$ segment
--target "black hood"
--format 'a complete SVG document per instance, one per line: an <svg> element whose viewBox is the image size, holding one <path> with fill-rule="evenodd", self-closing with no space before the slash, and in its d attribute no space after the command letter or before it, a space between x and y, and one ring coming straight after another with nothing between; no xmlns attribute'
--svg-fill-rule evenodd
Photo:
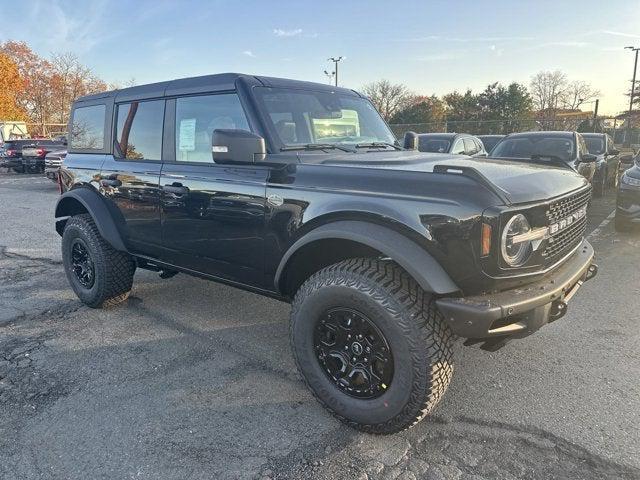
<svg viewBox="0 0 640 480"><path fill-rule="evenodd" d="M321 164L342 165L352 167L384 169L433 173L435 166L447 166L454 168L470 168L475 170L492 183L495 189L500 191L507 202L514 204L541 201L562 195L585 186L588 182L584 177L567 168L505 160L468 157L464 156L410 151L388 151L336 154L328 155L300 154L300 160L304 163L316 163L319 159Z"/></svg>

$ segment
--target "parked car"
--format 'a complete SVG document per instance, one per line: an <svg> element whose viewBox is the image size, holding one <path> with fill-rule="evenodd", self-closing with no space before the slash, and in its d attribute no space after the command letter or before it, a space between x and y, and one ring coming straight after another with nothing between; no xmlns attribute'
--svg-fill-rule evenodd
<svg viewBox="0 0 640 480"><path fill-rule="evenodd" d="M159 272L163 278L181 272L217 281L291 303L290 337L297 368L317 399L341 420L366 432L393 433L409 427L432 411L448 387L453 371L453 339L455 334L494 351L510 340L528 336L547 323L561 318L578 288L597 273L593 249L585 238L586 213L592 190L586 179L564 168L542 168L525 163L403 150L371 102L353 90L308 82L235 74L221 74L133 87L80 98L72 107L68 153L60 171L63 192L55 208L56 230L62 237L63 267L72 288L83 303L95 308L115 305L129 297L136 267Z"/></svg>
<svg viewBox="0 0 640 480"><path fill-rule="evenodd" d="M615 228L619 231L629 231L634 224L640 224L640 159L637 158L630 168L624 171L620 179L617 191L616 209L615 218Z"/></svg>
<svg viewBox="0 0 640 480"><path fill-rule="evenodd" d="M34 139L19 139L17 140L9 140L4 142L3 151L4 166L18 173L24 173L24 167L22 157L22 150L24 146L34 144Z"/></svg>
<svg viewBox="0 0 640 480"><path fill-rule="evenodd" d="M44 172L46 177L57 183L59 170L67 154L67 149L61 150L53 151L49 153L45 156L45 170Z"/></svg>
<svg viewBox="0 0 640 480"><path fill-rule="evenodd" d="M570 168L584 176L591 183L596 169L597 156L589 153L584 137L579 133L575 132L549 131L534 131L536 132L513 133L508 135L495 146L491 153L491 158L497 158L517 160L524 160L532 163L562 166Z"/></svg>
<svg viewBox="0 0 640 480"><path fill-rule="evenodd" d="M603 196L608 187L616 187L618 180L619 158L620 151L615 148L613 140L608 134L600 133L583 133L581 134L585 141L589 152L597 157L596 162L596 168L593 181L594 191L594 196Z"/></svg>
<svg viewBox="0 0 640 480"><path fill-rule="evenodd" d="M45 158L47 154L55 150L59 150L64 147L66 147L66 142L56 140L40 139L29 145L24 145L22 151L23 172L45 172Z"/></svg>
<svg viewBox="0 0 640 480"><path fill-rule="evenodd" d="M480 139L483 144L485 151L490 155L492 150L499 141L503 139L506 135L491 134L493 135L480 135L476 138Z"/></svg>
<svg viewBox="0 0 640 480"><path fill-rule="evenodd" d="M487 156L487 153L481 141L476 137L468 134L460 133L428 133L424 134L415 134L417 139L417 150L421 152L437 153L458 154L472 156Z"/></svg>

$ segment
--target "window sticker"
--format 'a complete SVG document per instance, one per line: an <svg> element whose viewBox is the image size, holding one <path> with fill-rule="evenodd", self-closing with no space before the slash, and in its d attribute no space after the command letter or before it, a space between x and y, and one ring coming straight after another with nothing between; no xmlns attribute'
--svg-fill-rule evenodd
<svg viewBox="0 0 640 480"><path fill-rule="evenodd" d="M184 119L180 121L179 136L179 150L184 151L195 151L195 141L196 119L192 118L193 119Z"/></svg>

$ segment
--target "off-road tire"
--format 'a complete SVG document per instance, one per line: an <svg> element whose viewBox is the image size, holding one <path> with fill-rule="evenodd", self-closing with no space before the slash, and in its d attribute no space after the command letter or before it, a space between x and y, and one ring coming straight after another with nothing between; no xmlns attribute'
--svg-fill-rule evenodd
<svg viewBox="0 0 640 480"><path fill-rule="evenodd" d="M132 257L127 253L115 250L102 238L90 214L81 214L70 218L66 223L62 239L62 255L65 272L72 288L81 301L92 308L106 308L114 306L122 302L128 298L133 282L136 265ZM74 238L81 238L88 248L94 265L94 282L91 288L85 288L79 281L72 269L71 250Z"/></svg>
<svg viewBox="0 0 640 480"><path fill-rule="evenodd" d="M453 335L438 311L432 297L428 294L395 262L366 258L357 258L343 261L320 270L305 281L296 294L292 307L290 327L290 341L297 366L305 382L319 402L337 418L354 428L373 434L389 434L404 430L414 425L434 409L446 391L453 375ZM378 398L361 399L346 394L335 385L322 369L313 349L313 334L318 315L335 306L344 306L364 313L386 337L393 355L394 372L390 387Z"/></svg>

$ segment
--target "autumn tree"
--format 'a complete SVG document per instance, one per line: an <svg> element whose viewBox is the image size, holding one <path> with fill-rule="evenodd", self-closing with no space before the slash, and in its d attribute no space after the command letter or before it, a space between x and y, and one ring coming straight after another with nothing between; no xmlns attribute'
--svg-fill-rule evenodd
<svg viewBox="0 0 640 480"><path fill-rule="evenodd" d="M412 95L404 84L393 84L389 81L384 79L379 81L368 84L362 87L362 93L368 97L380 113L384 119L388 121L399 111L406 107Z"/></svg>
<svg viewBox="0 0 640 480"><path fill-rule="evenodd" d="M25 83L19 72L16 64L6 55L0 52L0 120L27 120L26 111L22 108L18 102L18 97L24 93Z"/></svg>
<svg viewBox="0 0 640 480"><path fill-rule="evenodd" d="M390 124L411 124L415 125L420 124L434 124L438 122L442 122L444 118L445 108L444 103L434 95L430 96L412 96L407 101L407 105L396 113L390 120Z"/></svg>

